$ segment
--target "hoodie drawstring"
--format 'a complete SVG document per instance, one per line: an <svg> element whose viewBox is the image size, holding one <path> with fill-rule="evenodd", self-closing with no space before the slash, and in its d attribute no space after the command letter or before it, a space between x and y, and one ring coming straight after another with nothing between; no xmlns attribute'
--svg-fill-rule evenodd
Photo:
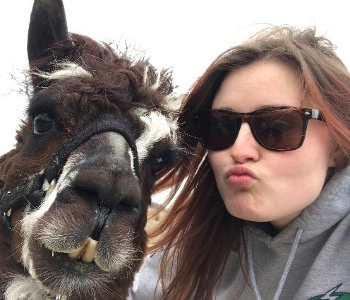
<svg viewBox="0 0 350 300"><path fill-rule="evenodd" d="M303 233L303 229L302 228L298 228L287 262L280 280L279 283L278 287L275 293L273 300L278 300L282 291L293 261L300 241ZM252 253L251 241L251 237L248 233L247 238L247 248L248 264L251 283L257 300L262 300L262 299L257 286L255 275L253 264Z"/></svg>

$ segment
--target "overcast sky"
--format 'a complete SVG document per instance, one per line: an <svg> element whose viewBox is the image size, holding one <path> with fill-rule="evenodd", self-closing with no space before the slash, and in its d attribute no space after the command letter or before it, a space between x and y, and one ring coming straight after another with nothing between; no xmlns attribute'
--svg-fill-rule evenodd
<svg viewBox="0 0 350 300"><path fill-rule="evenodd" d="M298 0L291 1L253 0L232 1L224 0L178 0L174 1L160 0L93 0L66 0L65 5L69 32L84 34L101 41L116 41L125 40L130 44L145 52L157 68L172 68L175 83L179 92L185 92L216 56L227 48L244 40L257 31L265 23L281 25L287 24L299 27L316 26L318 33L326 35L338 48L338 54L348 67L350 67L350 46L349 37L350 23L346 1ZM27 67L26 54L26 37L30 13L33 0L11 0L2 5L0 13L0 67L0 125L1 135L0 154L10 150L14 143L14 135L26 104L25 96L11 92L14 88L14 81L9 80L9 73Z"/></svg>

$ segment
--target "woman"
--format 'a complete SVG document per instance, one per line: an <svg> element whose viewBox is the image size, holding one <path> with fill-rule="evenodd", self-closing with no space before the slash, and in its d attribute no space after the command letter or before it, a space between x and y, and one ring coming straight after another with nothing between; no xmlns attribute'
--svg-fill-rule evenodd
<svg viewBox="0 0 350 300"><path fill-rule="evenodd" d="M350 75L336 54L330 41L323 37L316 36L313 28L299 30L289 27L275 27L266 29L246 42L230 49L219 56L195 84L185 100L179 120L184 136L183 143L190 154L179 160L172 173L167 175L160 184L175 182L174 192L179 189L168 216L153 234L157 242L149 249L152 253L146 260L131 291L130 299L165 299L169 300L236 299L331 299L350 294L350 166Z"/></svg>

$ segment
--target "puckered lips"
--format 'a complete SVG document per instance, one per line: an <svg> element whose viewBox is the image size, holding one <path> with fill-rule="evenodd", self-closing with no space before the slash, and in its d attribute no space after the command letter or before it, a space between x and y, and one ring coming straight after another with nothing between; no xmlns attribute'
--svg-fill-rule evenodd
<svg viewBox="0 0 350 300"><path fill-rule="evenodd" d="M228 170L226 174L227 182L231 185L237 187L242 187L242 188L251 186L256 179L256 175L249 169L247 167L241 166L233 166Z"/></svg>

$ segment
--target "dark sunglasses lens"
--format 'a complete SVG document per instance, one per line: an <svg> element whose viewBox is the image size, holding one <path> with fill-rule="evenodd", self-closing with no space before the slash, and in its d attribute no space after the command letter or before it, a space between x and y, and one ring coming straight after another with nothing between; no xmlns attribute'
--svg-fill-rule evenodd
<svg viewBox="0 0 350 300"><path fill-rule="evenodd" d="M230 112L218 111L201 111L197 116L198 136L201 142L204 147L213 150L219 150L224 149L228 147L233 144L237 137L240 127L241 123L240 118L234 118Z"/></svg>
<svg viewBox="0 0 350 300"><path fill-rule="evenodd" d="M303 120L301 114L297 111L280 111L276 112L271 112L267 114L257 115L252 118L252 125L255 136L262 145L271 150L292 150L298 148L302 142L303 134Z"/></svg>

